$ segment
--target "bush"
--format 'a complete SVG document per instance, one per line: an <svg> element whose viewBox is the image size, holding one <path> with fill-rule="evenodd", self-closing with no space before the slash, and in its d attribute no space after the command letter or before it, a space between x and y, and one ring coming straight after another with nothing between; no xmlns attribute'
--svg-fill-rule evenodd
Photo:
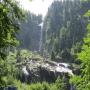
<svg viewBox="0 0 90 90"><path fill-rule="evenodd" d="M51 84L50 89L48 90L58 90L57 86L55 85L57 84Z"/></svg>
<svg viewBox="0 0 90 90"><path fill-rule="evenodd" d="M58 77L55 83L57 88L57 90L66 90L66 85L65 87L64 79L59 77Z"/></svg>
<svg viewBox="0 0 90 90"><path fill-rule="evenodd" d="M50 86L47 82L43 82L42 84L43 90L50 90Z"/></svg>

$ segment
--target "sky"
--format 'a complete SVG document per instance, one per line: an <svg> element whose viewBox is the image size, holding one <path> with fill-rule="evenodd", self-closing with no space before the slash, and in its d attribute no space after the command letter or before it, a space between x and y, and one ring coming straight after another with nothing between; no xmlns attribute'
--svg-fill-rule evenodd
<svg viewBox="0 0 90 90"><path fill-rule="evenodd" d="M54 0L32 0L31 2L28 0L18 0L16 1L20 1L20 3L24 8L24 9L28 10L37 15L39 14L43 14L42 15L44 18L48 10L48 8Z"/></svg>

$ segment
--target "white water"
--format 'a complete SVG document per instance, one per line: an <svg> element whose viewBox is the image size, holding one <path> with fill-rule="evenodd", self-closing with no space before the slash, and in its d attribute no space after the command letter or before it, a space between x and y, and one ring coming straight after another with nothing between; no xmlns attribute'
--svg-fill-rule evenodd
<svg viewBox="0 0 90 90"><path fill-rule="evenodd" d="M58 66L56 69L57 72L61 72L68 73L73 76L73 74L72 70L66 67Z"/></svg>
<svg viewBox="0 0 90 90"><path fill-rule="evenodd" d="M27 72L26 67L25 65L22 69L22 70L25 75L29 75L28 70Z"/></svg>
<svg viewBox="0 0 90 90"><path fill-rule="evenodd" d="M38 26L41 26L40 35L40 39L39 46L39 50L40 52L42 48L42 44L43 32L43 22Z"/></svg>

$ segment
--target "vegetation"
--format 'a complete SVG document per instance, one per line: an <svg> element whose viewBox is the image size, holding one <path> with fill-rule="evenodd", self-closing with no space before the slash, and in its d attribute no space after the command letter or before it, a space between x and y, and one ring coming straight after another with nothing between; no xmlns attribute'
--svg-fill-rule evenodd
<svg viewBox="0 0 90 90"><path fill-rule="evenodd" d="M37 16L29 12L24 13L27 14L25 16L25 18L26 16L25 21L20 22L20 30L18 35L17 33L17 40L18 38L21 43L19 46L19 48L26 49L34 51L39 51L39 46L40 42L39 44L40 40L40 36L41 38L40 34L41 26L40 25L42 22L42 16L40 15Z"/></svg>
<svg viewBox="0 0 90 90"><path fill-rule="evenodd" d="M68 0L54 1L50 7L49 6L48 12L45 18L43 24L43 28L42 25L42 16L40 15L37 16L31 13L27 12L26 12L20 8L16 1L12 0L0 0L0 89L5 87L9 87L13 88L15 87L19 90L69 90L71 84L74 89L72 90L90 90L90 0ZM26 60L35 59L43 60L43 57L47 59L49 58L49 54L51 56L51 60L61 60L64 62L73 63L72 65L78 68L78 72L77 74L76 72L74 76L70 78L70 85L64 77L58 77L55 82L50 83L46 82L28 83L20 81L20 74L22 77L21 69L17 67L17 64L24 63L25 65ZM41 50L40 52L40 42L41 28L43 32L42 38L43 38ZM41 54L43 55L41 57L40 53ZM79 66L79 67L76 66L80 65ZM25 17L26 14L26 19Z"/></svg>
<svg viewBox="0 0 90 90"><path fill-rule="evenodd" d="M76 89L77 90L89 90L90 88L90 21L87 26L87 31L88 29L86 37L84 39L84 43L82 47L82 51L78 54L78 58L82 63L81 62L82 71L81 69L82 73L81 72L80 76L74 76L71 80L71 82L75 85ZM88 10L84 16L87 17L89 17L90 15L90 11Z"/></svg>
<svg viewBox="0 0 90 90"><path fill-rule="evenodd" d="M62 58L63 58L64 61L73 62L74 62L75 58L74 55L79 52L81 51L81 47L83 43L83 39L86 34L86 20L83 16L86 11L90 8L89 3L90 5L90 1L88 0L88 2L84 2L80 0L63 0L63 2L61 1L54 1L49 9L46 17L44 21L43 32L43 49L47 50L51 55L54 53L56 57L58 56Z"/></svg>
<svg viewBox="0 0 90 90"><path fill-rule="evenodd" d="M18 3L12 0L2 0L4 1L0 1L0 86L6 86L9 82L10 80L13 81L13 79L10 79L14 76L13 75L11 75L15 73L11 70L15 69L13 65L9 61L7 62L6 58L8 54L8 53L12 47L17 45L19 43L16 38L16 34L20 28L19 29L19 25L17 21L22 20L24 16L23 12L22 11L17 4Z"/></svg>
<svg viewBox="0 0 90 90"><path fill-rule="evenodd" d="M19 81L14 80L16 81L14 82L15 84L18 88L18 90L25 90L23 89L28 90L67 90L64 83L63 79L58 78L55 83L49 84L46 82L39 83L28 85L29 84L24 84Z"/></svg>

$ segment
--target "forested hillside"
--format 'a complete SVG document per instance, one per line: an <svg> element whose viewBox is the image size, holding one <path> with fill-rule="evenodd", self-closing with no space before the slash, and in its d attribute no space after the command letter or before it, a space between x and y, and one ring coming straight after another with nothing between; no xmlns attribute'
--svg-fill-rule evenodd
<svg viewBox="0 0 90 90"><path fill-rule="evenodd" d="M43 37L44 35L43 42L43 50L44 48L48 50L48 51L52 56L53 59L53 55L52 55L53 53L55 57L58 56L64 59L69 60L72 62L73 60L73 55L76 53L80 52L80 47L82 46L83 42L83 38L86 34L86 27L87 23L85 17L82 16L85 14L85 13L90 7L89 3L90 4L89 0L88 2L83 2L79 0L73 0L75 1L69 0L64 0L63 2L61 1L57 1L53 2L51 6L48 10L47 16L46 17L44 21L43 32Z"/></svg>
<svg viewBox="0 0 90 90"><path fill-rule="evenodd" d="M37 16L29 12L26 12L25 19L25 21L20 22L20 27L21 31L20 31L18 36L17 34L17 37L20 41L21 43L19 47L24 49L28 49L32 51L38 51L39 49L40 38L41 28L40 24L42 23L42 16L40 15Z"/></svg>
<svg viewBox="0 0 90 90"><path fill-rule="evenodd" d="M32 12L24 9L17 0L0 0L0 90L90 90L90 0L54 0L48 8L48 11L45 17L41 14L30 13ZM45 0L40 1L40 0L37 1L41 3L45 3ZM29 0L29 2L33 2L33 0ZM42 10L44 9L41 6ZM39 4L38 7L40 7Z"/></svg>

